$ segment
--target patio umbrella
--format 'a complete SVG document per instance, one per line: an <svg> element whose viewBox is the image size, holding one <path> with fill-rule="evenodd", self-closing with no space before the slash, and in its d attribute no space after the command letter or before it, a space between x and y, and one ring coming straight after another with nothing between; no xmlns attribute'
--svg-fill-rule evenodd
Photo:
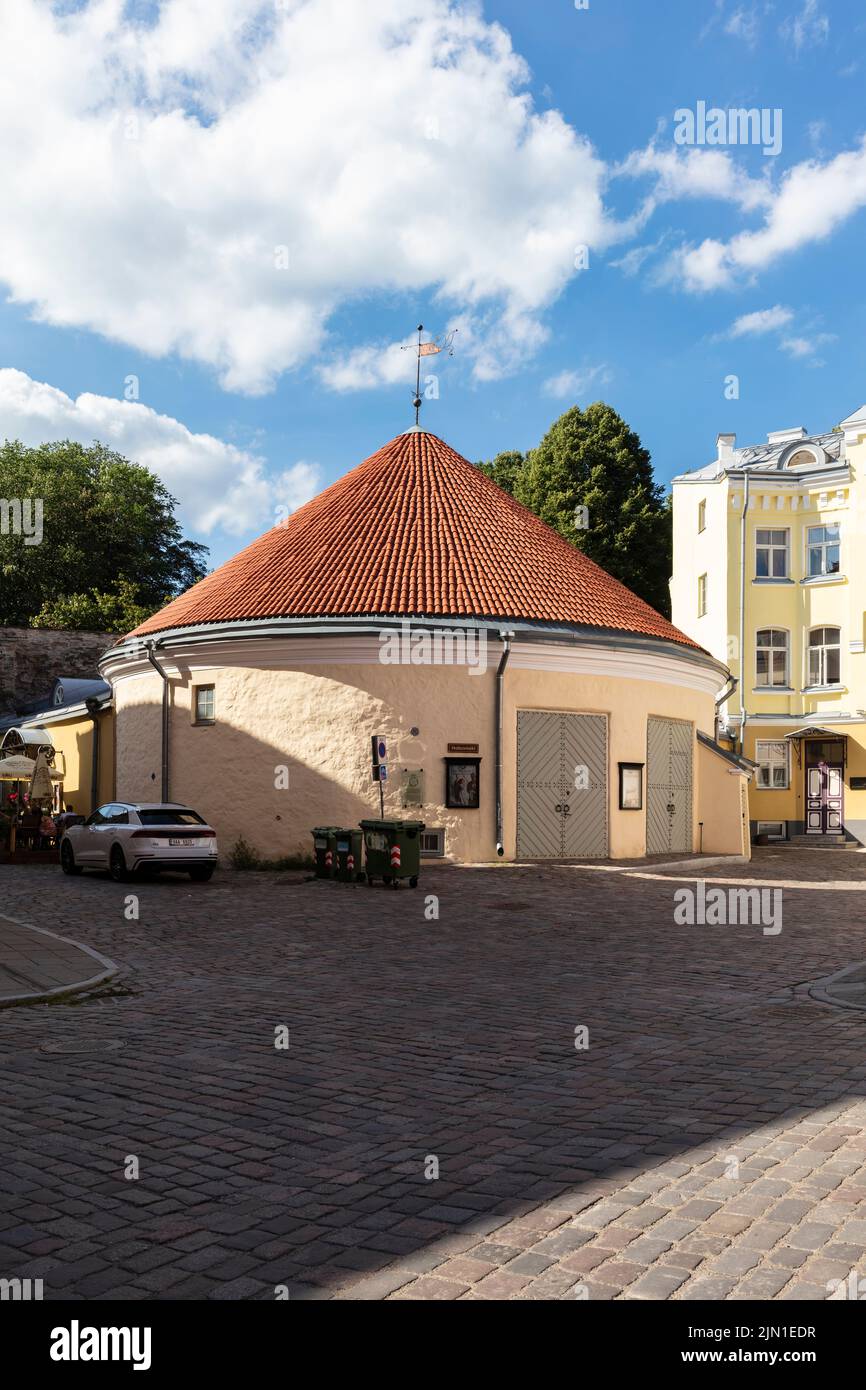
<svg viewBox="0 0 866 1390"><path fill-rule="evenodd" d="M50 768L44 753L41 749L37 755L29 791L31 805L37 803L50 802L53 797L53 788Z"/></svg>
<svg viewBox="0 0 866 1390"><path fill-rule="evenodd" d="M0 781L12 782L30 779L33 775L36 767L36 762L31 758L21 755L13 755L0 760Z"/></svg>

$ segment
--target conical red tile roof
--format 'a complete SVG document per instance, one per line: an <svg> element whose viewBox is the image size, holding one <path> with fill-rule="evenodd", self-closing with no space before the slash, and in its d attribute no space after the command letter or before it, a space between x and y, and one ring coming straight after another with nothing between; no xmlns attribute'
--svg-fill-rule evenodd
<svg viewBox="0 0 866 1390"><path fill-rule="evenodd" d="M694 647L695 643L496 485L486 475L433 434L411 429L390 442L338 481L137 628L135 636L186 626L280 617L481 617L593 626L655 637Z"/></svg>

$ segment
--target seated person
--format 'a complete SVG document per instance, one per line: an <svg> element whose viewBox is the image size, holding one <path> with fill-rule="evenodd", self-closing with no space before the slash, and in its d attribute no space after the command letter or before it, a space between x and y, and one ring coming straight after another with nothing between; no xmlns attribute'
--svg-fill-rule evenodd
<svg viewBox="0 0 866 1390"><path fill-rule="evenodd" d="M40 845L41 848L49 848L54 842L57 835L57 831L55 823L51 816L50 811L46 810L42 814L39 825Z"/></svg>

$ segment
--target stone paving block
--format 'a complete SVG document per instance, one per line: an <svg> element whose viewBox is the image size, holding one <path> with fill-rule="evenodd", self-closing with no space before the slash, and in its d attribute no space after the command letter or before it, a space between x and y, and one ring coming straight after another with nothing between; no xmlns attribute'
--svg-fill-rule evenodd
<svg viewBox="0 0 866 1390"><path fill-rule="evenodd" d="M645 1273L626 1289L625 1298L648 1299L667 1299L691 1277L688 1271L658 1265Z"/></svg>
<svg viewBox="0 0 866 1390"><path fill-rule="evenodd" d="M425 864L425 881L440 897L449 932L418 936L409 895L339 894L326 885L221 871L208 893L170 882L148 884L146 922L125 922L122 885L100 884L97 913L92 883L23 869L3 880L9 913L62 915L61 929L129 967L133 993L89 1008L0 1011L0 1052L11 1043L16 1104L0 1141L0 1278L47 1259L69 1297L271 1299L279 1271L297 1298L416 1298L426 1279L466 1300L485 1282L493 1297L576 1299L581 1279L590 1298L633 1297L637 1281L650 1298L793 1297L863 1263L866 1154L866 1070L851 1013L810 1004L765 1007L774 992L815 974L814 883L862 884L862 859L809 852L787 858L758 851L748 872L786 885L785 960L743 934L735 964L742 993L731 992L731 952L709 932L691 939L689 956L670 931L671 881L604 874L595 866L502 866L495 872ZM862 933L853 892L825 892L820 950L833 961L858 958ZM556 1053L558 1019L602 1014L606 1045L580 1059ZM119 1038L128 1046L86 1066L40 1055L44 1039ZM277 1004L292 1017L292 1072L254 1044ZM128 1151L147 1155L139 1183L124 1183L119 1165ZM439 1183L423 1183L418 1166L431 1151L443 1161ZM516 915L491 910L505 892L528 904ZM640 990L627 983L622 960L641 960ZM721 1261L738 1268L755 1256L761 1263L735 1276L718 1274ZM729 1154L740 1159L737 1180L726 1178ZM237 921L244 921L244 955L239 967ZM718 1057L719 1026L734 1045ZM326 948L328 970L310 969ZM640 1272L617 1286L630 1265Z"/></svg>

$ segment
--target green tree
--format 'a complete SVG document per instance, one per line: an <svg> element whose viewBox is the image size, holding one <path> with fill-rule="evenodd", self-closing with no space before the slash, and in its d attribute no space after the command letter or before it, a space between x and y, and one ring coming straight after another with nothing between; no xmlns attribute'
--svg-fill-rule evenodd
<svg viewBox="0 0 866 1390"><path fill-rule="evenodd" d="M506 451L498 454L493 460L479 462L478 467L500 487L506 492L513 496L517 479L524 467L526 455L517 451Z"/></svg>
<svg viewBox="0 0 866 1390"><path fill-rule="evenodd" d="M524 456L505 452L484 467L485 472L564 537L657 610L670 615L669 582L672 556L671 505L654 479L650 456L638 437L611 407L599 401L582 410L574 405L553 424L539 445Z"/></svg>
<svg viewBox="0 0 866 1390"><path fill-rule="evenodd" d="M0 445L0 498L7 504L0 512L0 626L49 625L52 617L61 625L122 630L127 615L135 617L132 626L204 576L207 548L184 538L175 516L176 501L153 473L97 442L88 447L68 440L29 448L16 440ZM24 502L25 534L9 504ZM36 526L37 506L41 507L41 540Z"/></svg>
<svg viewBox="0 0 866 1390"><path fill-rule="evenodd" d="M91 631L124 634L136 628L155 610L150 606L143 606L138 602L137 587L128 580L118 580L110 593L95 590L48 600L31 622L32 627Z"/></svg>

